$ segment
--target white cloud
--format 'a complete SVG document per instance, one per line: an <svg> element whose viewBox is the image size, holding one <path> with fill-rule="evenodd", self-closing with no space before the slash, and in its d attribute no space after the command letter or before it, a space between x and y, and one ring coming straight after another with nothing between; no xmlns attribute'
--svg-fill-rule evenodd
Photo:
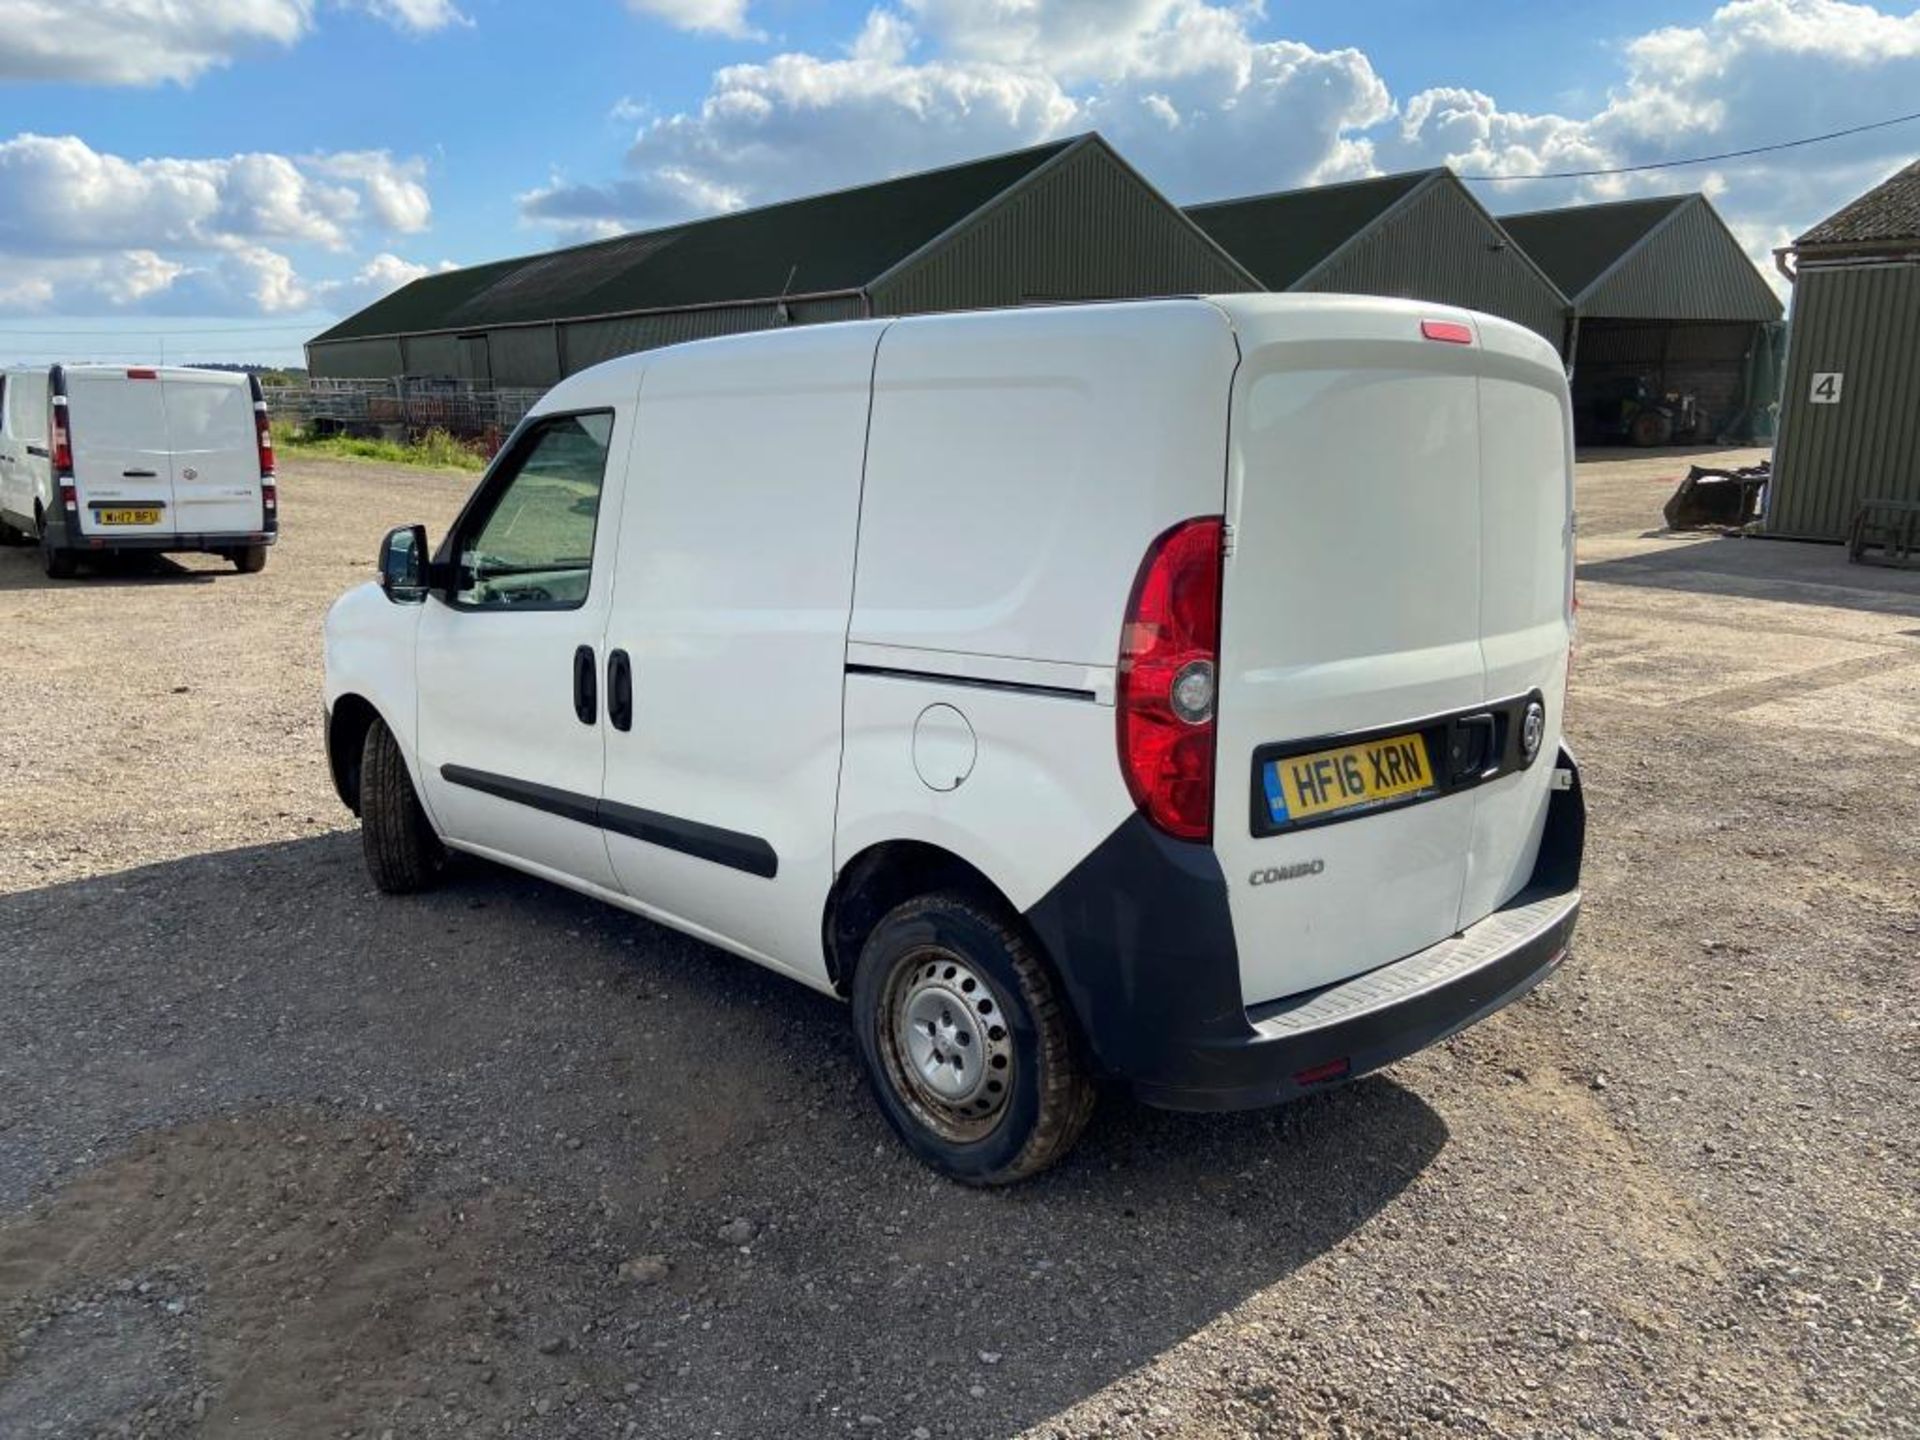
<svg viewBox="0 0 1920 1440"><path fill-rule="evenodd" d="M325 281L314 287L315 297L321 304L337 313L351 313L425 275L458 268L453 262L443 260L436 267L412 262L390 253L383 252L375 256L351 276L341 280Z"/></svg>
<svg viewBox="0 0 1920 1440"><path fill-rule="evenodd" d="M289 49L311 32L316 22L316 0L113 0L109 3L60 3L56 0L0 0L0 81L51 81L136 86L191 83L206 73L253 54ZM334 0L338 5L365 11L404 33L422 34L469 22L450 0Z"/></svg>
<svg viewBox="0 0 1920 1440"><path fill-rule="evenodd" d="M748 22L749 0L626 0L631 10L663 21L677 28L700 33L710 33L737 39L761 39L763 34Z"/></svg>
<svg viewBox="0 0 1920 1440"><path fill-rule="evenodd" d="M1847 0L1729 0L1698 26L1661 28L1629 41L1622 53L1624 78L1594 114L1580 118L1504 111L1488 96L1465 90L1428 91L1409 100L1395 134L1379 146L1380 158L1393 165L1447 163L1467 174L1518 174L1637 165L1753 147L1870 122L1909 111L1920 88L1920 8L1903 15ZM1888 174L1912 154L1913 132L1889 130L1802 149L1671 170L1561 182L1493 185L1489 194L1496 209L1521 209L1695 188L1706 191L1769 281L1777 279L1768 252Z"/></svg>
<svg viewBox="0 0 1920 1440"><path fill-rule="evenodd" d="M133 160L95 150L77 136L44 136L28 133L0 142L0 252L54 254L141 248L229 249L263 241L310 244L331 249L345 249L353 231L368 219L382 229L411 233L426 227L432 209L422 180L425 163L416 159L397 161L383 152L356 152L301 158L258 152L222 158L184 159L162 157Z"/></svg>
<svg viewBox="0 0 1920 1440"><path fill-rule="evenodd" d="M450 0L352 0L369 13L400 30L415 34L427 34L452 26L472 23Z"/></svg>
<svg viewBox="0 0 1920 1440"><path fill-rule="evenodd" d="M389 151L344 152L308 157L302 162L309 172L359 184L370 217L382 228L395 233L411 234L426 230L431 218L431 201L425 185L426 161L419 156L396 160Z"/></svg>
<svg viewBox="0 0 1920 1440"><path fill-rule="evenodd" d="M1730 150L1856 125L1910 110L1920 87L1920 8L1837 0L1728 0L1698 25L1658 28L1622 43L1605 99L1585 113L1517 112L1470 85L1437 86L1396 100L1365 54L1270 37L1259 0L882 0L839 54L794 52L718 70L698 107L665 115L622 102L637 128L622 175L600 183L556 179L519 197L524 217L571 235L605 234L903 173L1097 128L1172 197L1183 202L1445 163L1474 176L1600 169ZM1482 187L1496 210L1705 187L1757 259L1911 157L1912 131L1890 130L1810 149L1692 168L1574 182L1509 182ZM671 0L686 10L748 10Z"/></svg>
<svg viewBox="0 0 1920 1440"><path fill-rule="evenodd" d="M53 0L0 0L0 80L55 80L118 85L153 85L169 81L184 84L249 52L293 46L312 24L312 0L125 0L109 5L60 4Z"/></svg>
<svg viewBox="0 0 1920 1440"><path fill-rule="evenodd" d="M290 251L349 253L363 232L418 233L432 217L423 161L372 150L299 157L257 152L219 158L126 158L95 150L79 137L21 134L0 145L0 311L40 313L280 314L298 312L338 296L376 292L405 262L382 253L347 280L311 284L303 278Z"/></svg>
<svg viewBox="0 0 1920 1440"><path fill-rule="evenodd" d="M1245 184L1252 171L1267 188L1366 171L1370 151L1353 133L1388 116L1391 97L1363 54L1251 37L1248 10L1185 0L905 0L905 9L876 8L840 56L791 53L719 70L698 110L645 119L630 150L626 175L605 184L553 182L521 197L523 214L574 235L643 226L950 163L1096 127L1176 193L1193 199Z"/></svg>

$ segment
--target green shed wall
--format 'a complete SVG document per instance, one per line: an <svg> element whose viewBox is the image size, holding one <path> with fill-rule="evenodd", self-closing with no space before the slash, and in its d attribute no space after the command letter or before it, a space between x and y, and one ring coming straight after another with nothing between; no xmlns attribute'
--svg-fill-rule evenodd
<svg viewBox="0 0 1920 1440"><path fill-rule="evenodd" d="M1565 343L1568 309L1566 300L1456 184L1443 182L1426 185L1334 253L1292 288L1308 292L1365 294L1415 299L1479 310L1507 318L1543 336L1560 351Z"/></svg>
<svg viewBox="0 0 1920 1440"><path fill-rule="evenodd" d="M395 337L374 338L310 344L307 348L309 372L315 378L340 379L389 378L404 374L399 338Z"/></svg>
<svg viewBox="0 0 1920 1440"><path fill-rule="evenodd" d="M1795 286L1780 431L1765 523L1768 534L1803 538L1843 540L1856 507L1868 497L1920 501L1920 263L1802 268ZM1839 371L1844 377L1838 404L1809 404L1813 375Z"/></svg>
<svg viewBox="0 0 1920 1440"><path fill-rule="evenodd" d="M503 387L548 388L561 378L557 331L552 325L495 328L488 332L492 375L495 384Z"/></svg>
<svg viewBox="0 0 1920 1440"><path fill-rule="evenodd" d="M872 290L876 314L910 314L1061 301L1243 291L1261 288L1184 216L1101 144L1078 147L968 221L958 233L949 235L874 284Z"/></svg>

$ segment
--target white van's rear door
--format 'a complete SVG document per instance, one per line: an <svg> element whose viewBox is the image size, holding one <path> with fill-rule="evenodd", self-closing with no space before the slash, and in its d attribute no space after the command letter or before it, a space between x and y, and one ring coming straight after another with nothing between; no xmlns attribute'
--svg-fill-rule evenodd
<svg viewBox="0 0 1920 1440"><path fill-rule="evenodd" d="M1566 384L1559 357L1545 341L1520 327L1484 317L1477 321L1481 368L1481 625L1489 701L1537 695L1544 701L1546 720L1541 763L1490 781L1475 792L1475 823L1461 917L1463 927L1483 918L1523 889L1534 869L1547 814L1557 738L1561 732L1570 630L1574 547L1572 434Z"/></svg>
<svg viewBox="0 0 1920 1440"><path fill-rule="evenodd" d="M1214 842L1228 881L1244 998L1249 1006L1322 986L1418 951L1456 932L1474 828L1475 793L1434 793L1443 747L1423 740L1434 717L1474 710L1486 697L1480 630L1482 538L1479 405L1475 346L1424 337L1423 317L1467 325L1464 314L1354 297L1262 297L1243 306L1228 300L1243 355L1234 390L1227 506L1231 548L1224 564Z"/></svg>
<svg viewBox="0 0 1920 1440"><path fill-rule="evenodd" d="M166 406L162 385L154 371L75 367L65 372L81 535L109 538L177 534Z"/></svg>
<svg viewBox="0 0 1920 1440"><path fill-rule="evenodd" d="M210 535L260 532L264 524L258 450L251 390L245 375L169 368L162 381L172 452L172 473L177 529L181 534Z"/></svg>

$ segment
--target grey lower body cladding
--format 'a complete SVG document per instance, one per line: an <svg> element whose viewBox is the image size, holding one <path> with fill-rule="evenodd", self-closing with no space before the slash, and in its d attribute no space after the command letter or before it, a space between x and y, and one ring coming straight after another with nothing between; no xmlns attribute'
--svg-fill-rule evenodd
<svg viewBox="0 0 1920 1440"><path fill-rule="evenodd" d="M1562 749L1557 764L1572 775L1569 788L1553 792L1539 859L1527 887L1503 908L1435 946L1338 983L1248 1010L1243 1002L1225 878L1210 846L1169 839L1135 815L1028 911L1026 918L1056 965L1096 1064L1152 1104L1174 1109L1227 1110L1277 1104L1314 1088L1362 1076L1454 1034L1524 995L1564 961L1577 920L1586 811L1574 760Z"/></svg>

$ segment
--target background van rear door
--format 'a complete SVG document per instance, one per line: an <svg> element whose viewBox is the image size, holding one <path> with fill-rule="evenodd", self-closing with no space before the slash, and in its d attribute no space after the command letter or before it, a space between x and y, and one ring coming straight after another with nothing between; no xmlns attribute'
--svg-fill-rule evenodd
<svg viewBox="0 0 1920 1440"><path fill-rule="evenodd" d="M138 372L103 368L74 368L65 372L82 535L124 538L178 533L166 404L159 378L134 378ZM103 512L125 513L151 511L156 517L144 524L102 523Z"/></svg>
<svg viewBox="0 0 1920 1440"><path fill-rule="evenodd" d="M167 370L159 386L164 396L172 455L172 484L177 530L184 534L220 534L261 531L264 525L252 394L244 376L215 372Z"/></svg>

